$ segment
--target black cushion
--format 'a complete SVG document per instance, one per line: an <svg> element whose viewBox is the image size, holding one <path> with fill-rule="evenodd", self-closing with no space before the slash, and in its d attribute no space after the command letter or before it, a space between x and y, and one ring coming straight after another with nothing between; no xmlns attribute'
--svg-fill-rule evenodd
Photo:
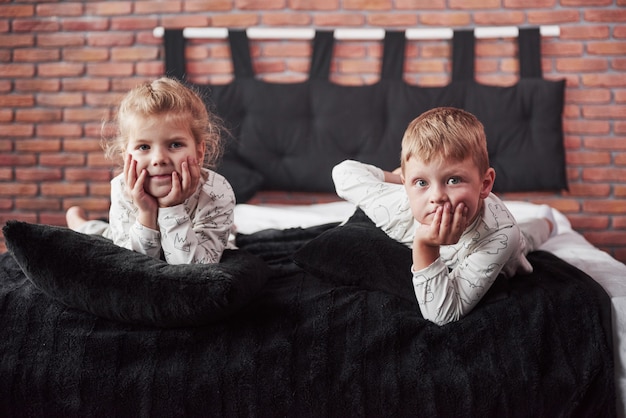
<svg viewBox="0 0 626 418"><path fill-rule="evenodd" d="M270 270L260 258L240 250L225 250L220 263L173 265L121 247L102 237L78 233L66 228L13 221L9 221L3 229L8 251L12 254L28 278L38 288L50 297L70 307L89 312L104 318L131 323L163 327L196 326L220 320L238 311L256 295L269 278Z"/></svg>
<svg viewBox="0 0 626 418"><path fill-rule="evenodd" d="M263 176L240 159L233 155L226 155L216 171L227 179L233 189L237 203L245 203L251 199L260 188L264 180Z"/></svg>
<svg viewBox="0 0 626 418"><path fill-rule="evenodd" d="M409 247L391 238L373 223L369 217L358 207L352 217L343 225L327 230L296 251L293 257L294 262L304 270L336 285L356 286L364 289L384 292L402 298L415 304L417 309L417 302L412 284L412 255ZM508 280L502 276L498 277L481 301L484 304L507 298L509 294Z"/></svg>
<svg viewBox="0 0 626 418"><path fill-rule="evenodd" d="M408 300L417 304L412 285L411 267L412 263L411 250L406 246L392 239L374 224L361 209L357 209L352 217L343 225L327 230L298 250L294 255L294 260L300 267L324 280L340 285L356 286L369 290L382 291Z"/></svg>

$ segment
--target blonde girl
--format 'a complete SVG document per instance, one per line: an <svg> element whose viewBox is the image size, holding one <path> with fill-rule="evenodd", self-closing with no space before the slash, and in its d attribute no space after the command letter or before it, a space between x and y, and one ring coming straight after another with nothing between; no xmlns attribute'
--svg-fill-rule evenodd
<svg viewBox="0 0 626 418"><path fill-rule="evenodd" d="M101 234L120 246L164 260L171 264L198 263L214 263L219 261L224 249L233 245L228 241L233 231L235 198L232 188L225 178L210 169L220 156L221 126L217 117L208 112L203 101L195 92L178 81L165 77L136 86L122 99L116 117L117 135L104 143L105 156L120 161L123 171L111 181L111 205L108 223L100 221L88 221L81 207L72 207L66 212L68 227L79 232Z"/></svg>

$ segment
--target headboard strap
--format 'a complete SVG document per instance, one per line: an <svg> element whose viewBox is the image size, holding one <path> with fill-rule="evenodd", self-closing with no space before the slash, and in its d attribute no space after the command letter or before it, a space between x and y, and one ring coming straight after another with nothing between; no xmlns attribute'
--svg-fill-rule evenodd
<svg viewBox="0 0 626 418"><path fill-rule="evenodd" d="M473 81L475 76L475 38L473 30L456 30L453 35L452 46L452 81Z"/></svg>
<svg viewBox="0 0 626 418"><path fill-rule="evenodd" d="M184 78L186 73L185 50L185 40L182 29L167 29L164 31L165 61L165 73L167 76L174 77L180 80Z"/></svg>
<svg viewBox="0 0 626 418"><path fill-rule="evenodd" d="M541 37L539 28L524 28L519 30L518 42L519 48L519 55L520 77L523 78L542 78L541 55Z"/></svg>
<svg viewBox="0 0 626 418"><path fill-rule="evenodd" d="M383 54L381 74L381 79L386 80L402 80L404 67L406 38L404 31L386 31L383 46Z"/></svg>
<svg viewBox="0 0 626 418"><path fill-rule="evenodd" d="M313 44L313 48L309 73L309 79L328 80L330 73L330 69L334 48L334 35L332 31L323 31L319 30L315 32L315 36Z"/></svg>
<svg viewBox="0 0 626 418"><path fill-rule="evenodd" d="M231 57L233 65L234 73L235 78L254 78L254 70L252 64L248 37L245 30L236 30L232 29L228 31L228 36L231 52Z"/></svg>

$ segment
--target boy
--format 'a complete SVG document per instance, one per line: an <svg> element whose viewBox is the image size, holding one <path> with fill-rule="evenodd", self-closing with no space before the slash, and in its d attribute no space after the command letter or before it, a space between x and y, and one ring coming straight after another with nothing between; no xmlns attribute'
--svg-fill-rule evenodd
<svg viewBox="0 0 626 418"><path fill-rule="evenodd" d="M338 195L360 207L388 236L412 247L412 283L423 317L440 325L460 319L473 309L501 273L508 277L532 272L532 267L526 258L527 253L538 248L555 231L553 219L537 219L524 224L524 234L502 201L491 192L495 178L495 170L489 166L484 126L471 113L455 108L443 107L425 112L409 124L402 141L400 172L386 172L376 167L349 160L338 164L333 170L333 178ZM551 210L547 206L546 217L551 218Z"/></svg>

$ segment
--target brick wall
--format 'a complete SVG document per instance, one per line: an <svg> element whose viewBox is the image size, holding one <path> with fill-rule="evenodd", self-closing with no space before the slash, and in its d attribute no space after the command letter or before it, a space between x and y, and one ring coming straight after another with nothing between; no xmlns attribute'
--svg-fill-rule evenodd
<svg viewBox="0 0 626 418"><path fill-rule="evenodd" d="M0 225L9 219L63 225L65 209L78 203L87 209L91 217L107 216L111 163L104 159L98 142L102 120L110 116L112 106L126 90L140 81L160 76L163 72L161 40L152 36L153 27L213 26L217 27L294 26L311 28L366 27L401 29L412 27L468 27L506 25L524 26L559 25L561 32L560 38L544 38L542 63L546 79L567 79L564 123L570 192L554 193L511 194L504 197L550 204L566 214L575 228L594 244L626 262L626 7L626 0L227 0L36 2L26 0L11 2L0 0ZM304 79L308 69L310 46L308 41L265 41L252 42L256 71L267 81L295 81ZM377 81L381 54L380 42L346 41L338 44L332 66L332 81L355 85ZM407 52L406 81L423 86L442 86L450 80L450 41L410 41ZM491 39L477 41L477 80L488 84L509 85L517 80L516 45L513 39ZM228 46L225 41L191 41L186 52L190 60L189 71L194 81L219 83L231 80ZM6 249L0 236L0 252Z"/></svg>

